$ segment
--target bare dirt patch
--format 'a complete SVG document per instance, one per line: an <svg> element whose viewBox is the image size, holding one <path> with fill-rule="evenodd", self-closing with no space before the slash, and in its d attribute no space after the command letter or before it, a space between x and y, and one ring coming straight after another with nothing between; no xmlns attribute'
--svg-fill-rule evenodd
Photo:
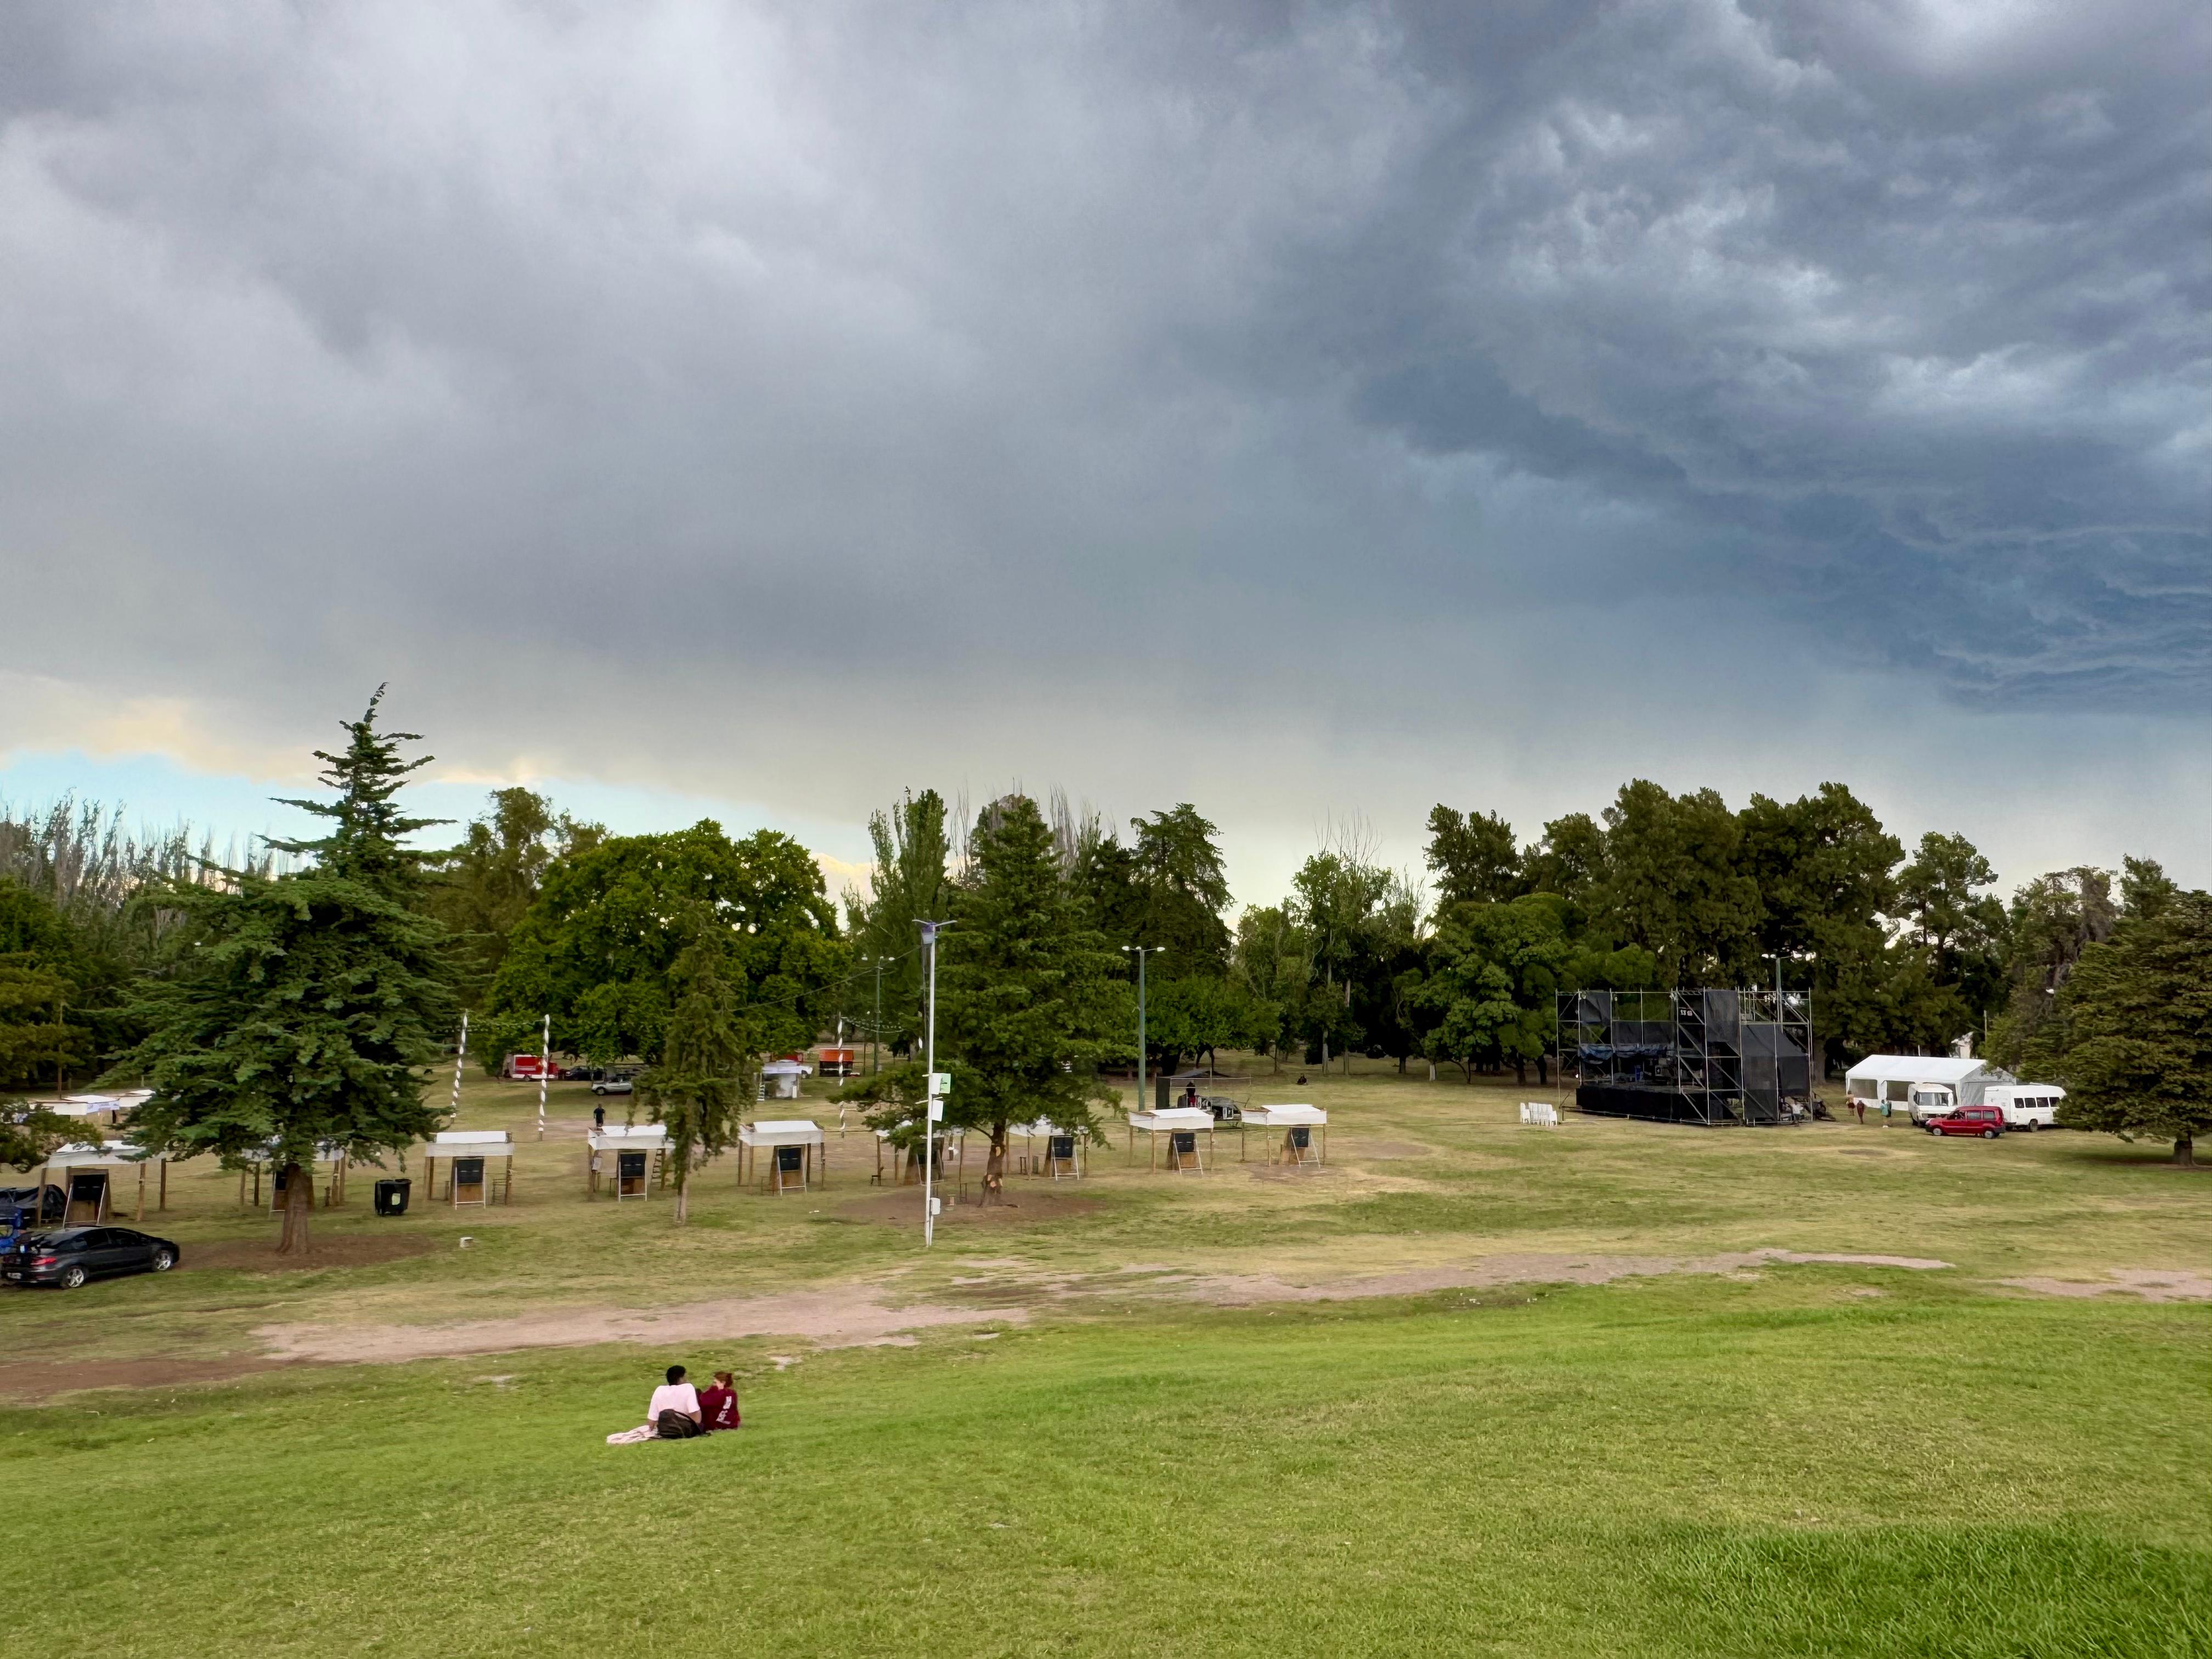
<svg viewBox="0 0 2212 1659"><path fill-rule="evenodd" d="M950 1195L938 1220L939 1228L1000 1227L1039 1224L1087 1213L1098 1208L1102 1200L1069 1192L1025 1188L1000 1206L951 1202ZM836 1215L843 1220L920 1227L922 1218L922 1196L919 1186L874 1193L840 1206Z"/></svg>
<svg viewBox="0 0 2212 1659"><path fill-rule="evenodd" d="M11 1361L0 1364L0 1397L35 1401L82 1390L122 1389L141 1391L211 1382L220 1382L278 1368L284 1361L247 1357L220 1359L88 1359L71 1361Z"/></svg>
<svg viewBox="0 0 2212 1659"><path fill-rule="evenodd" d="M373 1265L426 1254L449 1247L449 1242L412 1233L325 1236L313 1238L310 1253L305 1256L279 1256L273 1240L228 1239L185 1246L178 1272L226 1270L276 1273Z"/></svg>
<svg viewBox="0 0 2212 1659"><path fill-rule="evenodd" d="M826 1347L910 1344L915 1329L1026 1319L1026 1310L1017 1308L982 1310L930 1304L894 1307L865 1287L846 1287L762 1297L733 1297L654 1309L574 1307L528 1315L440 1325L270 1325L255 1330L273 1358L347 1363L398 1363L416 1359L613 1343L667 1345L765 1335L804 1337Z"/></svg>
<svg viewBox="0 0 2212 1659"><path fill-rule="evenodd" d="M2131 1295L2152 1303L2212 1302L2212 1274L2191 1270L2138 1269L2108 1269L2103 1281L2077 1281L2037 1275L2000 1281L2008 1286L2053 1297L2087 1298L2112 1293Z"/></svg>
<svg viewBox="0 0 2212 1659"><path fill-rule="evenodd" d="M1692 1258L1524 1253L1491 1256L1480 1261L1300 1285L1268 1275L1206 1275L1194 1279L1184 1295L1224 1306L1272 1302L1312 1302L1424 1294L1443 1290L1544 1283L1601 1285L1623 1278L1696 1273L1733 1275L1771 1263L1822 1263L1888 1267L1922 1271L1945 1269L1952 1264L1934 1259L1834 1253L1802 1253L1768 1249Z"/></svg>

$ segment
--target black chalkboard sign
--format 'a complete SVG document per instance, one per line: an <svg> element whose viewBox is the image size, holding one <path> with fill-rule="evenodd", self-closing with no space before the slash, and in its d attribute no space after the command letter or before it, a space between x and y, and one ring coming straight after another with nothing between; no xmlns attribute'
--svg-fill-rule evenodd
<svg viewBox="0 0 2212 1659"><path fill-rule="evenodd" d="M1195 1131L1174 1131L1171 1139L1172 1152L1178 1156L1195 1153Z"/></svg>
<svg viewBox="0 0 2212 1659"><path fill-rule="evenodd" d="M776 1167L781 1173L799 1173L803 1168L803 1147L795 1146L785 1146L775 1148Z"/></svg>
<svg viewBox="0 0 2212 1659"><path fill-rule="evenodd" d="M642 1152L619 1152L617 1155L618 1173L620 1179L626 1182L634 1180L642 1181L646 1173L646 1154Z"/></svg>
<svg viewBox="0 0 2212 1659"><path fill-rule="evenodd" d="M1054 1161L1071 1160L1074 1158L1074 1140L1073 1135L1053 1135L1048 1139L1048 1157Z"/></svg>
<svg viewBox="0 0 2212 1659"><path fill-rule="evenodd" d="M480 1158L454 1159L453 1169L453 1176L455 1182L463 1187L480 1187L483 1182L485 1160Z"/></svg>
<svg viewBox="0 0 2212 1659"><path fill-rule="evenodd" d="M1303 1152L1310 1148L1311 1142L1311 1131L1310 1127L1292 1127L1289 1132L1291 1146Z"/></svg>

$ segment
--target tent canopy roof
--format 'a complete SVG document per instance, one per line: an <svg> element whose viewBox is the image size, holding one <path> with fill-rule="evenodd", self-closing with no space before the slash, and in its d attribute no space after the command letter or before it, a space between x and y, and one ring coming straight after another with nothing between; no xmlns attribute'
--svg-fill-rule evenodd
<svg viewBox="0 0 2212 1659"><path fill-rule="evenodd" d="M1917 1082L1954 1084L1978 1077L2001 1083L2012 1081L2010 1074L1981 1059L1946 1056L1917 1056L1879 1054L1866 1057L1849 1068L1845 1082Z"/></svg>

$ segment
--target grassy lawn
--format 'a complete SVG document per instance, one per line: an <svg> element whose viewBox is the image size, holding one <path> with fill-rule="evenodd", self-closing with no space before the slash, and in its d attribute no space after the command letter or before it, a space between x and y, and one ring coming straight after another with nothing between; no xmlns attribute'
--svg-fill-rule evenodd
<svg viewBox="0 0 2212 1659"><path fill-rule="evenodd" d="M59 1393L18 1385L0 1431L48 1568L20 1577L42 1644L116 1654L704 1652L2191 1655L2212 1650L2212 1515L2204 1306L2028 1294L2008 1279L2099 1279L2116 1268L2198 1270L2212 1257L2212 1185L2112 1142L2051 1133L1984 1146L1847 1126L1717 1133L1576 1120L1557 1134L1517 1127L1511 1091L1401 1079L1383 1070L1247 1093L1332 1110L1329 1175L1265 1180L1228 1160L1205 1180L1153 1176L1103 1154L1078 1206L1020 1181L1011 1215L955 1214L927 1260L849 1140L824 1194L769 1200L711 1174L683 1234L653 1206L583 1202L576 1088L555 1091L556 1130L527 1150L513 1208L371 1218L360 1173L349 1207L317 1218L332 1245L420 1249L386 1260L268 1273L240 1242L266 1234L222 1176L179 1171L161 1224L195 1264L178 1275L0 1298L17 1359L134 1377L141 1386ZM523 1349L400 1364L302 1364L191 1384L162 1376L265 1355L274 1330L309 1325L398 1340L454 1321L645 1309L795 1291L956 1306L968 1322L917 1330L902 1346L820 1347L787 1335ZM740 1372L749 1428L701 1443L611 1448L668 1358ZM1431 1273L1440 1288L1405 1294L1221 1306L1217 1279L1351 1290L1361 1278ZM1468 1264L1520 1258L1638 1263L1607 1284L1454 1282ZM1760 1249L1940 1257L1949 1269L1704 1260ZM464 1124L529 1123L535 1091L471 1081Z"/></svg>

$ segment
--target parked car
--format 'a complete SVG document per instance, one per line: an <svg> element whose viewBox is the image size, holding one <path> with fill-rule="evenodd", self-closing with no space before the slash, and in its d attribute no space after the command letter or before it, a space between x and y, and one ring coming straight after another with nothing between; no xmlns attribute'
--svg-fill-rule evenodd
<svg viewBox="0 0 2212 1659"><path fill-rule="evenodd" d="M1948 1114L1929 1119L1923 1126L1929 1134L1942 1136L1968 1135L1994 1139L2002 1135L2005 1128L2004 1115L2001 1108L1990 1105L1960 1107Z"/></svg>
<svg viewBox="0 0 2212 1659"><path fill-rule="evenodd" d="M588 1081L596 1079L600 1074L599 1068L581 1065L578 1065L559 1069L557 1079L564 1081Z"/></svg>
<svg viewBox="0 0 2212 1659"><path fill-rule="evenodd" d="M182 1258L177 1243L125 1228L109 1226L81 1226L20 1234L0 1260L0 1280L21 1285L52 1285L65 1289L78 1288L93 1277L141 1272L166 1273Z"/></svg>
<svg viewBox="0 0 2212 1659"><path fill-rule="evenodd" d="M611 1071L592 1085L592 1091L596 1095L624 1095L634 1093L634 1073Z"/></svg>

